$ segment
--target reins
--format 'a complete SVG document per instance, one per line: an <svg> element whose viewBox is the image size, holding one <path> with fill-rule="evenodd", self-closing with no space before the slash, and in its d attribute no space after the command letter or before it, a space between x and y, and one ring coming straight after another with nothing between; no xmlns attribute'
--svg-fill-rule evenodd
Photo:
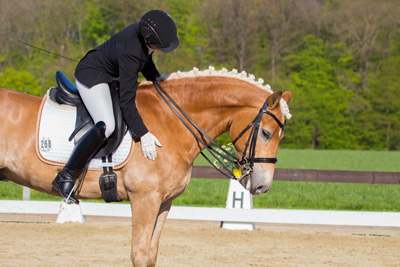
<svg viewBox="0 0 400 267"><path fill-rule="evenodd" d="M240 181L241 179L250 174L253 170L254 163L271 163L275 164L277 162L277 158L255 158L255 149L262 116L265 114L269 115L277 122L282 130L287 123L282 124L276 116L267 110L269 97L267 99L254 120L248 125L245 128L232 143L234 144L251 128L251 132L245 146L245 148L241 159L231 153L223 148L210 137L189 117L160 85L157 81L153 81L153 85L158 93L178 118L197 140L218 162L229 174L229 175L224 172L219 168L201 151L201 155L218 171L228 178ZM236 165L241 168L241 176L237 177L218 157L218 156ZM224 153L218 151L214 148L206 144L204 138L208 139L208 141ZM184 119L184 118L200 133L201 137L197 135ZM249 157L246 157L247 149L249 149Z"/></svg>
<svg viewBox="0 0 400 267"><path fill-rule="evenodd" d="M222 171L201 151L201 155L216 169L225 176L231 179L237 179L233 173L216 155L221 157L232 163L237 164L239 159L234 155L228 151L223 148L210 137L186 114L170 96L160 85L157 81L153 81L153 84L158 93L163 99L170 108L184 125L192 134L201 145L218 161L229 174L228 175ZM179 113L181 113L186 119L196 130L200 132L202 138L197 135L190 127L185 121ZM226 155L222 154L214 148L206 144L204 140L204 137L208 139L212 144L225 153Z"/></svg>

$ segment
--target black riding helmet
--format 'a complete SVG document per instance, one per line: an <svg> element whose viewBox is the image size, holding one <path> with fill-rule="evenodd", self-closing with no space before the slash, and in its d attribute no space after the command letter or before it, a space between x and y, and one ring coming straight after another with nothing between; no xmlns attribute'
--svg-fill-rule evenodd
<svg viewBox="0 0 400 267"><path fill-rule="evenodd" d="M139 31L142 36L146 39L148 43L155 45L163 52L169 52L175 49L179 44L179 40L177 36L177 29L175 24L173 20L170 15L163 11L159 10L153 10L146 13L141 19L139 23Z"/></svg>

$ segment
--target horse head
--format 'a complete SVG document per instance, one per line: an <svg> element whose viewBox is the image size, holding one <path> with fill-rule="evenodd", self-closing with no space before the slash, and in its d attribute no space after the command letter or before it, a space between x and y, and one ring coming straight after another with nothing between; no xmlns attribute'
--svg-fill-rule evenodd
<svg viewBox="0 0 400 267"><path fill-rule="evenodd" d="M288 110L288 104L292 95L291 91L284 92L278 91L273 93L269 96L260 110L251 109L247 109L234 120L231 125L230 134L236 149L238 156L241 160L239 165L243 176L238 179L244 188L250 191L251 194L255 195L268 192L272 185L275 167L276 158L279 144L284 135L285 120L291 116ZM257 114L253 121L249 122L249 118L253 118Z"/></svg>

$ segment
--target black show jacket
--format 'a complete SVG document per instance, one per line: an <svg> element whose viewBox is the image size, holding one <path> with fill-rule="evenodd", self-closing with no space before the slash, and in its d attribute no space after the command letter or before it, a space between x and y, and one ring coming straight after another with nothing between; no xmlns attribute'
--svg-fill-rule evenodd
<svg viewBox="0 0 400 267"><path fill-rule="evenodd" d="M120 86L120 103L125 121L128 127L132 132L133 138L137 139L144 135L148 131L144 123L137 110L135 101L138 84L138 73L141 72L147 80L153 80L160 75L155 66L152 60L152 54L149 55L149 51L142 36L138 32L138 22L127 27L112 37L101 45L89 51L84 58L82 58L75 70L75 76L78 81L89 88L100 83L110 83L114 78L119 78Z"/></svg>

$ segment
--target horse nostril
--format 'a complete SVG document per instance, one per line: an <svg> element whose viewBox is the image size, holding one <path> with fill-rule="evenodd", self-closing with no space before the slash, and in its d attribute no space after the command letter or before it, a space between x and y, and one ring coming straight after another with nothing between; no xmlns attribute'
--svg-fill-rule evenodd
<svg viewBox="0 0 400 267"><path fill-rule="evenodd" d="M268 191L266 186L260 186L256 189L255 193L258 194L264 193Z"/></svg>

